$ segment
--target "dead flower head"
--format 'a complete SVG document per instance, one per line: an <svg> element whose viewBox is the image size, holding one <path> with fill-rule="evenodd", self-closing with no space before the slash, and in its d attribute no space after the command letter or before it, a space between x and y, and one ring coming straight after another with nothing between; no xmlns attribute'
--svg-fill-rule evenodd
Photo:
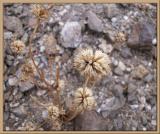
<svg viewBox="0 0 160 134"><path fill-rule="evenodd" d="M21 81L24 81L30 79L36 72L36 70L32 63L29 62L27 63L22 66L21 73Z"/></svg>
<svg viewBox="0 0 160 134"><path fill-rule="evenodd" d="M48 19L49 14L47 9L46 9L40 5L38 4L34 4L32 7L32 8L31 12L39 19L41 20Z"/></svg>
<svg viewBox="0 0 160 134"><path fill-rule="evenodd" d="M81 87L80 89L79 87L75 93L74 98L74 107L80 109L78 110L82 110L82 111L87 109L90 110L96 105L96 103L91 90L86 87L84 88Z"/></svg>
<svg viewBox="0 0 160 134"><path fill-rule="evenodd" d="M11 47L10 47L13 53L17 54L21 54L23 51L24 53L25 45L21 40L16 40L11 43Z"/></svg>
<svg viewBox="0 0 160 134"><path fill-rule="evenodd" d="M108 55L104 53L99 50L96 50L95 52L91 49L84 49L82 50L75 55L74 62L74 66L81 74L82 75L86 78L89 78L89 80L94 80L96 78L101 78L103 76L108 75L111 70L109 64L110 64L110 60Z"/></svg>
<svg viewBox="0 0 160 134"><path fill-rule="evenodd" d="M118 32L115 37L116 41L119 42L125 42L126 40L126 35L122 32Z"/></svg>
<svg viewBox="0 0 160 134"><path fill-rule="evenodd" d="M47 108L48 110L48 114L50 118L54 120L58 119L60 115L60 111L58 107L53 105L52 105Z"/></svg>

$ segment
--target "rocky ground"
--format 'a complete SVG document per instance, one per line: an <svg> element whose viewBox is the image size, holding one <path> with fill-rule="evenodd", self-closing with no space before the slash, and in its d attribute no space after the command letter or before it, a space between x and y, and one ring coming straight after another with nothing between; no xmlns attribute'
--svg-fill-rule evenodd
<svg viewBox="0 0 160 134"><path fill-rule="evenodd" d="M43 68L47 64L46 59L43 53L45 49L45 38L51 38L51 45L53 42L59 54L56 58L56 62L59 62L60 66L60 76L65 85L62 98L68 99L72 97L75 90L80 86L81 86L84 80L73 67L73 56L78 47L91 47L94 49L99 49L106 53L110 56L112 73L95 84L93 90L97 103L96 110L86 112L79 116L73 121L64 126L62 130L140 130L146 131L149 130L156 130L157 126L156 115L157 117L156 109L157 98L156 77L156 65L157 61L156 50L157 50L156 29L157 13L155 4L56 4L50 10L49 20L43 22L34 40L34 46L36 50L35 55L37 64ZM41 124L44 111L35 105L30 98L30 94L38 98L47 101L48 97L47 91L42 89L36 88L35 85L29 82L24 84L17 84L17 77L20 64L25 60L23 55L17 56L13 55L9 48L10 45L14 37L22 40L28 48L28 40L35 23L35 19L30 11L31 7L31 4L6 4L4 7L4 86L4 130L22 130L29 125L34 125ZM41 130L50 130L46 124L39 128ZM45 7L50 7L46 3Z"/></svg>

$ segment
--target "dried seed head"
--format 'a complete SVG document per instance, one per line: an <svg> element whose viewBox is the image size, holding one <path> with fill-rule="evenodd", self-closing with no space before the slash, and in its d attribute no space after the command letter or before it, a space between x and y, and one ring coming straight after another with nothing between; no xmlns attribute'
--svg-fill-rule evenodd
<svg viewBox="0 0 160 134"><path fill-rule="evenodd" d="M48 114L51 119L56 120L58 119L60 115L60 111L58 107L53 105L52 105L47 108L48 110Z"/></svg>
<svg viewBox="0 0 160 134"><path fill-rule="evenodd" d="M38 19L42 20L47 19L49 15L48 10L44 8L40 5L38 4L36 4L32 6L32 10L31 11Z"/></svg>
<svg viewBox="0 0 160 134"><path fill-rule="evenodd" d="M29 62L27 63L22 66L21 73L21 81L25 81L31 78L36 72L36 70L32 63Z"/></svg>
<svg viewBox="0 0 160 134"><path fill-rule="evenodd" d="M21 40L16 40L11 43L11 47L10 47L13 53L17 54L21 54L23 51L24 53L25 45Z"/></svg>
<svg viewBox="0 0 160 134"><path fill-rule="evenodd" d="M74 100L74 107L80 109L78 110L82 110L82 111L87 109L89 110L93 108L96 104L96 103L91 90L86 87L84 88L81 87L80 89L79 87L75 93Z"/></svg>
<svg viewBox="0 0 160 134"><path fill-rule="evenodd" d="M26 130L27 130L31 131L36 129L35 123L34 125L32 122L27 122L26 125Z"/></svg>
<svg viewBox="0 0 160 134"><path fill-rule="evenodd" d="M82 75L87 78L89 78L89 80L95 80L95 78L98 79L96 78L101 78L103 76L108 75L111 70L109 64L110 64L110 60L108 55L104 53L99 50L96 50L95 52L91 49L83 49L85 50L81 50L78 54L75 55L74 61L74 65L75 67L81 74Z"/></svg>
<svg viewBox="0 0 160 134"><path fill-rule="evenodd" d="M116 36L115 35L115 40L118 42L122 42L126 41L126 35L123 33L122 32L118 32Z"/></svg>

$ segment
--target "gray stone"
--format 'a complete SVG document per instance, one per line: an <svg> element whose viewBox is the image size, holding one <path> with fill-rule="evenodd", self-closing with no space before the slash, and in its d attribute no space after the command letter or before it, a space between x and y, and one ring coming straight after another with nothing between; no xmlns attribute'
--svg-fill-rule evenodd
<svg viewBox="0 0 160 134"><path fill-rule="evenodd" d="M122 108L125 103L121 101L120 101L117 99L115 99L114 105L112 107L108 108L105 110L104 110L101 112L103 117L106 118L107 117L113 112L121 108L121 106Z"/></svg>
<svg viewBox="0 0 160 134"><path fill-rule="evenodd" d="M144 79L145 82L151 82L153 79L153 75L152 74L148 74Z"/></svg>
<svg viewBox="0 0 160 134"><path fill-rule="evenodd" d="M104 50L102 51L108 54L110 54L112 52L113 48L114 47L110 44L105 44L103 43L99 45L99 48L102 50Z"/></svg>
<svg viewBox="0 0 160 134"><path fill-rule="evenodd" d="M37 92L37 96L41 96L45 94L46 92L46 90L38 90Z"/></svg>
<svg viewBox="0 0 160 134"><path fill-rule="evenodd" d="M141 119L143 123L143 125L147 125L148 121L147 120L146 115L142 115L141 118Z"/></svg>
<svg viewBox="0 0 160 134"><path fill-rule="evenodd" d="M25 33L22 38L21 40L25 43L27 43L29 37L28 33Z"/></svg>
<svg viewBox="0 0 160 134"><path fill-rule="evenodd" d="M101 116L94 111L84 111L86 112L82 113L75 118L75 123L74 121L75 127L74 129L77 131L80 130L78 131L82 130L84 131L91 130L105 130L106 126L105 122Z"/></svg>
<svg viewBox="0 0 160 134"><path fill-rule="evenodd" d="M26 115L27 113L26 108L22 105L20 106L15 108L11 111L17 116L21 116L21 117Z"/></svg>
<svg viewBox="0 0 160 134"><path fill-rule="evenodd" d="M8 55L6 56L7 60L12 61L15 59L14 56L10 55Z"/></svg>
<svg viewBox="0 0 160 134"><path fill-rule="evenodd" d="M21 92L25 92L31 90L34 86L34 84L30 81L29 80L24 82L19 82L19 87L21 88L19 88Z"/></svg>
<svg viewBox="0 0 160 134"><path fill-rule="evenodd" d="M112 59L112 63L116 68L118 65L118 60L116 60L113 56Z"/></svg>
<svg viewBox="0 0 160 134"><path fill-rule="evenodd" d="M117 110L124 106L126 100L121 93L119 94L118 92L119 96L115 95L118 97L113 97L108 100L107 100L106 104L102 107L101 108L102 112L102 116L105 118L112 113L112 112Z"/></svg>
<svg viewBox="0 0 160 134"><path fill-rule="evenodd" d="M125 71L126 70L126 66L125 65L122 61L119 61L118 67L123 71Z"/></svg>
<svg viewBox="0 0 160 134"><path fill-rule="evenodd" d="M131 58L132 56L132 54L129 48L127 47L123 48L121 50L121 56L124 58Z"/></svg>
<svg viewBox="0 0 160 134"><path fill-rule="evenodd" d="M147 22L142 22L144 23L138 23L132 26L132 30L128 38L128 46L132 48L143 49L151 49L152 47L152 41L154 37L153 37L155 33L155 27L154 25Z"/></svg>
<svg viewBox="0 0 160 134"><path fill-rule="evenodd" d="M8 30L15 32L18 36L22 36L24 32L22 24L20 19L16 17L12 16L5 16L4 19L4 27Z"/></svg>
<svg viewBox="0 0 160 134"><path fill-rule="evenodd" d="M122 70L120 69L122 68L116 67L113 71L116 75L121 76L124 74Z"/></svg>
<svg viewBox="0 0 160 134"><path fill-rule="evenodd" d="M113 30L109 30L105 32L107 37L107 39L108 39L113 43L114 43L116 39L115 38L115 32Z"/></svg>
<svg viewBox="0 0 160 134"><path fill-rule="evenodd" d="M6 40L7 39L11 39L13 36L12 32L4 32L4 39Z"/></svg>
<svg viewBox="0 0 160 134"><path fill-rule="evenodd" d="M64 46L66 48L74 48L78 47L81 42L82 39L81 34L81 25L77 22L66 22L66 23L63 28L61 32L61 38L62 46Z"/></svg>
<svg viewBox="0 0 160 134"><path fill-rule="evenodd" d="M155 45L157 44L157 39L155 37L152 41L152 44Z"/></svg>
<svg viewBox="0 0 160 134"><path fill-rule="evenodd" d="M17 84L18 80L16 77L10 77L9 79L8 77L8 82L9 86L15 86Z"/></svg>
<svg viewBox="0 0 160 134"><path fill-rule="evenodd" d="M156 126L157 125L157 121L156 120L152 120L151 123L152 125Z"/></svg>
<svg viewBox="0 0 160 134"><path fill-rule="evenodd" d="M116 119L114 119L114 126L115 130L121 130L123 126L123 122L121 118L120 117Z"/></svg>
<svg viewBox="0 0 160 134"><path fill-rule="evenodd" d="M96 14L91 11L88 11L86 14L86 16L88 20L86 21L88 21L88 25L90 29L95 31L98 32L102 32L103 30L103 25L101 19L98 18Z"/></svg>
<svg viewBox="0 0 160 134"><path fill-rule="evenodd" d="M118 8L116 4L108 4L105 8L104 6L104 10L106 17L111 18L120 14L121 12Z"/></svg>
<svg viewBox="0 0 160 134"><path fill-rule="evenodd" d="M136 91L137 87L136 84L130 83L128 85L128 93L132 93Z"/></svg>
<svg viewBox="0 0 160 134"><path fill-rule="evenodd" d="M9 60L6 60L6 64L9 66L12 66L13 65L13 61Z"/></svg>
<svg viewBox="0 0 160 134"><path fill-rule="evenodd" d="M118 18L114 17L111 19L112 23L114 23L118 20L116 19Z"/></svg>

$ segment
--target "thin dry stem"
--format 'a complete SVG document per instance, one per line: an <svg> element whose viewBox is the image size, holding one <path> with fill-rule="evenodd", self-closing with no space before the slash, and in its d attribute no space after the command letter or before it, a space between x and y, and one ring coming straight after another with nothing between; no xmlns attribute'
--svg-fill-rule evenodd
<svg viewBox="0 0 160 134"><path fill-rule="evenodd" d="M61 103L60 98L60 92L59 81L59 77L60 71L58 63L56 66L56 76L55 87L57 95L56 98L57 96L57 101L59 108L61 108L61 104L60 101Z"/></svg>
<svg viewBox="0 0 160 134"><path fill-rule="evenodd" d="M33 38L35 35L38 28L40 24L40 20L38 19L37 18L37 22L34 30L30 37L29 44L29 55L32 61L34 66L35 66L36 70L38 73L42 81L45 81L43 82L47 85L46 86L50 87L49 90L50 88L51 90L51 86L45 79L42 72L40 71L34 60L33 53L32 55L32 50L31 46Z"/></svg>

